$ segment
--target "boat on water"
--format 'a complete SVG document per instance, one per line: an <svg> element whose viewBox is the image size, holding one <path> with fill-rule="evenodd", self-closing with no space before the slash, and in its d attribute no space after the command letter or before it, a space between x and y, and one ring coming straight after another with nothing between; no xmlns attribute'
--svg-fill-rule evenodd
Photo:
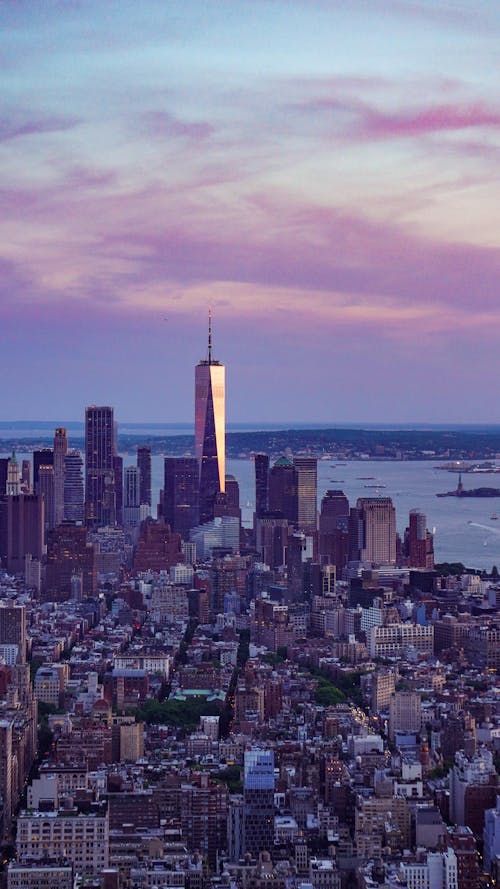
<svg viewBox="0 0 500 889"><path fill-rule="evenodd" d="M336 479L330 479L331 484L332 483L343 484L344 482L344 480Z"/></svg>
<svg viewBox="0 0 500 889"><path fill-rule="evenodd" d="M490 516L490 520L498 520L498 516L496 512L493 512Z"/></svg>
<svg viewBox="0 0 500 889"><path fill-rule="evenodd" d="M370 481L375 480L376 477L370 476L366 476L368 477L362 476L364 477L357 477L357 480Z"/></svg>
<svg viewBox="0 0 500 889"><path fill-rule="evenodd" d="M386 488L387 486L383 484L366 484L365 483L364 488L369 489L379 489Z"/></svg>

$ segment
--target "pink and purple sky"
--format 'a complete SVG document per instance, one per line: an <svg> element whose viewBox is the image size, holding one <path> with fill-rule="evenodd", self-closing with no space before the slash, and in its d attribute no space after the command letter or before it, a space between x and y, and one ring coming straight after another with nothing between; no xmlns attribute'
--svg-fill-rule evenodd
<svg viewBox="0 0 500 889"><path fill-rule="evenodd" d="M113 403L119 420L189 422L193 415L193 364L206 354L206 309L213 307L215 353L227 366L229 421L388 422L497 422L499 418L500 224L500 5L492 0L121 0L4 0L1 6L0 221L0 371L3 381L0 419L81 420L86 403Z"/></svg>

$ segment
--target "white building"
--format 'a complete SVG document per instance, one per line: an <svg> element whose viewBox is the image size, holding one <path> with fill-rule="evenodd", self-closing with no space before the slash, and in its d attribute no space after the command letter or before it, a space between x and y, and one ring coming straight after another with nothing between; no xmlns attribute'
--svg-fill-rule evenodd
<svg viewBox="0 0 500 889"><path fill-rule="evenodd" d="M109 830L108 813L83 815L71 810L66 813L62 811L45 813L35 812L31 813L21 812L17 821L16 851L18 860L21 864L44 859L70 861L78 873L99 876L108 865L109 853Z"/></svg>
<svg viewBox="0 0 500 889"><path fill-rule="evenodd" d="M497 798L496 808L485 811L485 823L483 835L484 845L484 870L491 874L492 865L496 858L500 856L500 794Z"/></svg>

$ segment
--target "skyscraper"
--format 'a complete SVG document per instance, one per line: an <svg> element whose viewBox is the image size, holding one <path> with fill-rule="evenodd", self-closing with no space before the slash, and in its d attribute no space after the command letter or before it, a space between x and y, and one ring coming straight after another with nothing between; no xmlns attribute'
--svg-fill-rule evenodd
<svg viewBox="0 0 500 889"><path fill-rule="evenodd" d="M255 514L256 518L260 518L269 508L269 455L264 453L259 453L254 455L255 485Z"/></svg>
<svg viewBox="0 0 500 889"><path fill-rule="evenodd" d="M363 526L363 544L360 555L361 560L376 563L396 563L396 518L395 509L390 497L379 497L377 498L357 498L357 509L361 511Z"/></svg>
<svg viewBox="0 0 500 889"><path fill-rule="evenodd" d="M199 362L195 370L195 452L199 470L200 514L200 522L204 523L212 520L214 516L214 503L216 494L225 491L225 367L212 357L211 319L209 314L208 343L208 358Z"/></svg>
<svg viewBox="0 0 500 889"><path fill-rule="evenodd" d="M54 454L52 448L44 448L33 451L33 492L38 493L38 474L40 465L46 466L53 465L54 459Z"/></svg>
<svg viewBox="0 0 500 889"><path fill-rule="evenodd" d="M90 406L85 411L85 506L87 523L92 526L114 525L116 514L114 451L115 436L113 408L106 406Z"/></svg>
<svg viewBox="0 0 500 889"><path fill-rule="evenodd" d="M0 558L4 567L12 573L24 573L25 557L29 553L34 559L41 560L43 553L44 508L43 496L20 494L0 497Z"/></svg>
<svg viewBox="0 0 500 889"><path fill-rule="evenodd" d="M276 460L269 473L269 511L273 513L279 513L292 525L297 525L298 513L298 487L297 470L291 461L284 456Z"/></svg>
<svg viewBox="0 0 500 889"><path fill-rule="evenodd" d="M300 530L307 531L317 531L317 458L308 456L294 457L293 463L297 473L298 526Z"/></svg>
<svg viewBox="0 0 500 889"><path fill-rule="evenodd" d="M199 468L196 458L184 457L165 458L164 469L163 514L166 522L186 541L189 537L189 531L199 524Z"/></svg>
<svg viewBox="0 0 500 889"><path fill-rule="evenodd" d="M152 495L151 480L152 464L151 447L147 446L138 447L137 454L137 466L140 472L140 492L139 505L152 505Z"/></svg>
<svg viewBox="0 0 500 889"><path fill-rule="evenodd" d="M426 515L417 509L411 509L409 515L409 526L407 530L407 547L408 563L410 567L429 569L434 567L433 535L427 530L427 522Z"/></svg>
<svg viewBox="0 0 500 889"><path fill-rule="evenodd" d="M44 500L44 521L46 531L50 530L55 526L54 491L54 466L50 465L40 465L38 471L38 494L43 496Z"/></svg>
<svg viewBox="0 0 500 889"><path fill-rule="evenodd" d="M64 459L68 449L68 445L66 429L61 427L55 429L54 445L53 468L54 490L54 525L60 525L64 518L64 470L65 468Z"/></svg>
<svg viewBox="0 0 500 889"><path fill-rule="evenodd" d="M19 466L14 450L10 458L9 458L7 470L7 483L6 487L8 495L13 496L21 493L21 484Z"/></svg>
<svg viewBox="0 0 500 889"><path fill-rule="evenodd" d="M64 519L73 522L84 522L84 493L83 470L83 459L80 451L76 450L69 450L65 456L64 461L65 466L64 481Z"/></svg>
<svg viewBox="0 0 500 889"><path fill-rule="evenodd" d="M124 474L123 497L123 520L126 525L138 525L140 516L140 498L141 474L138 467L132 465L126 467Z"/></svg>
<svg viewBox="0 0 500 889"><path fill-rule="evenodd" d="M244 851L257 857L261 851L272 851L274 844L274 754L272 750L254 749L245 751L244 756Z"/></svg>

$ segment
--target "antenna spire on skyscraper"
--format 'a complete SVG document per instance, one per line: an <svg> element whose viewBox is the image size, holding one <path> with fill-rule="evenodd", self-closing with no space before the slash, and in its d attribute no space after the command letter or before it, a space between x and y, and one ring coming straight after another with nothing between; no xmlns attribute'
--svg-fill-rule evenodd
<svg viewBox="0 0 500 889"><path fill-rule="evenodd" d="M208 364L211 365L212 361L212 338L211 315L211 310L209 307L208 314Z"/></svg>

